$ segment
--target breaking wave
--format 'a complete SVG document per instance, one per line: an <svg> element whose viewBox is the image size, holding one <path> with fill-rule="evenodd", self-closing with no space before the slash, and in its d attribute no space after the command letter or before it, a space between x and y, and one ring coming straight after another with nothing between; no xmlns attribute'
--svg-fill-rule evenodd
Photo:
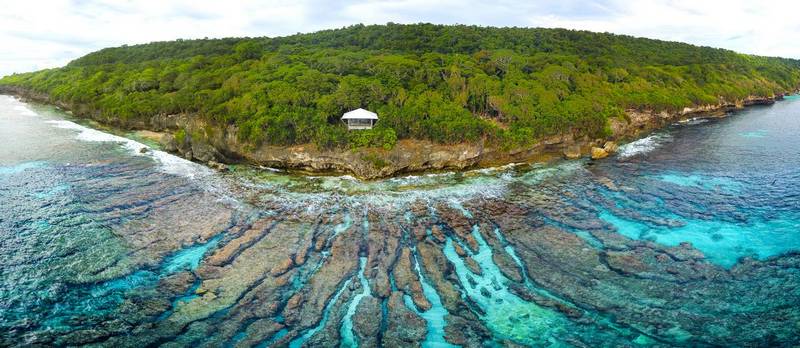
<svg viewBox="0 0 800 348"><path fill-rule="evenodd" d="M624 145L620 147L618 157L622 159L625 159L650 152L657 148L664 142L668 141L672 138L666 134L654 134L649 136Z"/></svg>
<svg viewBox="0 0 800 348"><path fill-rule="evenodd" d="M37 116L38 114L29 108L22 102L18 99L14 97L8 97L3 99L7 99L10 105L11 103L11 108L16 111L23 116Z"/></svg>
<svg viewBox="0 0 800 348"><path fill-rule="evenodd" d="M678 125L695 125L705 123L709 121L707 118L697 117L689 119L688 119L677 122Z"/></svg>
<svg viewBox="0 0 800 348"><path fill-rule="evenodd" d="M89 128L70 121L62 120L45 121L55 127L78 131L76 139L89 142L115 142L120 144L134 155L147 156L152 158L160 164L160 170L165 173L182 176L190 178L195 178L207 176L213 173L212 170L204 166L159 150L156 150L146 145L130 139ZM143 153L142 149L147 149Z"/></svg>

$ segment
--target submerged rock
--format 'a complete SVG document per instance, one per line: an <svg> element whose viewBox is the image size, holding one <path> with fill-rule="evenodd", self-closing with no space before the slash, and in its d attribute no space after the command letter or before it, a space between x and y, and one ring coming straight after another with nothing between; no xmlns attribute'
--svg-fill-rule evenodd
<svg viewBox="0 0 800 348"><path fill-rule="evenodd" d="M519 283L523 282L523 278L516 263L507 253L503 252L494 252L492 256L493 257L493 261L498 267L503 274L505 276L514 281Z"/></svg>
<svg viewBox="0 0 800 348"><path fill-rule="evenodd" d="M378 347L378 340L381 327L382 319L381 303L376 297L368 296L361 300L353 317L353 329L358 339L358 347Z"/></svg>
<svg viewBox="0 0 800 348"><path fill-rule="evenodd" d="M383 346L388 347L419 347L427 332L425 321L415 313L407 308L402 299L402 293L397 292L393 292L389 298L387 306L388 310L387 326L386 330L383 334L382 341Z"/></svg>
<svg viewBox="0 0 800 348"><path fill-rule="evenodd" d="M411 261L411 250L405 247L399 256L392 273L393 273L396 287L405 294L411 296L414 305L421 311L426 311L431 308L431 304L428 299L424 296L422 287L417 274L414 270Z"/></svg>
<svg viewBox="0 0 800 348"><path fill-rule="evenodd" d="M275 265L270 272L272 276L276 277L281 275L285 273L289 270L294 266L294 262L292 258L287 258Z"/></svg>
<svg viewBox="0 0 800 348"><path fill-rule="evenodd" d="M471 257L468 256L464 258L466 266L470 269L470 271L478 275L480 275L483 273L482 270L477 262Z"/></svg>

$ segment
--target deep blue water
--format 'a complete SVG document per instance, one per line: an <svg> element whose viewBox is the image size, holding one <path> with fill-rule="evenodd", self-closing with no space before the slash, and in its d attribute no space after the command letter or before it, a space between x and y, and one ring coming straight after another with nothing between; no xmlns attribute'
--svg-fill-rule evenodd
<svg viewBox="0 0 800 348"><path fill-rule="evenodd" d="M601 218L616 227L619 232L632 238L652 240L667 245L676 245L681 242L688 242L704 252L709 259L729 268L741 257L749 256L763 258L798 249L800 245L800 202L798 186L800 182L800 150L796 147L800 138L800 117L797 106L800 101L795 96L773 106L751 108L724 119L690 122L686 125L679 125L660 133L658 149L645 154L619 159L615 162L600 164L594 171L610 177L626 177L620 185L636 185L646 189L634 196L622 193L600 192L603 197L610 198L614 206L601 212ZM631 208L646 217L676 221L677 226L633 218L615 212L616 208Z"/></svg>
<svg viewBox="0 0 800 348"><path fill-rule="evenodd" d="M604 161L576 161L551 164L524 164L466 172L419 175L363 183L348 177L306 177L237 165L232 173L220 174L153 148L133 135L100 130L51 107L28 104L0 95L0 334L0 345L89 343L138 345L147 336L178 345L317 345L323 332L349 346L359 344L355 322L361 303L377 295L375 275L381 266L365 264L376 240L369 240L350 261L351 271L343 269L312 325L291 324L280 314L246 314L266 304L249 298L275 298L280 311L291 297L322 281L317 279L336 256L331 247L338 240L370 232L369 211L386 211L382 221L396 224L407 236L415 226L414 206L421 202L436 220L440 204L452 207L469 219L479 220L481 201L501 200L528 210L532 226L551 226L577 235L589 248L610 249L598 237L600 231L670 247L689 242L717 272L728 272L747 258L764 261L777 260L800 249L800 99L794 96L770 106L752 107L718 119L697 119L679 123L622 147L619 153ZM688 342L720 343L697 334L660 335L594 305L525 271L531 260L498 227L476 222L469 231L478 248L470 249L467 238L448 232L439 246L441 258L453 272L449 278L464 303L460 310L471 311L489 331L492 342L560 346L569 345L568 335L591 342L677 345ZM214 273L204 268L210 255L233 242L259 220L287 216L293 229L317 220L318 214L342 217L318 222L317 231L330 230L325 248L314 251L275 295L263 273L272 269L273 251L247 252L281 236L273 227L265 237L248 242L232 256L234 260ZM422 346L447 346L445 327L453 310L436 286L430 259L423 260L416 246L410 243L412 270L432 308L421 311L406 293L401 303L425 323ZM513 289L515 283L582 311L597 324L578 323L552 308L530 301ZM496 253L506 253L521 272L522 281L514 281L499 268ZM483 271L475 273L458 247ZM494 238L504 245L498 249L488 238ZM376 319L385 331L388 319ZM792 329L780 341L791 341ZM389 301L381 299L384 316Z"/></svg>

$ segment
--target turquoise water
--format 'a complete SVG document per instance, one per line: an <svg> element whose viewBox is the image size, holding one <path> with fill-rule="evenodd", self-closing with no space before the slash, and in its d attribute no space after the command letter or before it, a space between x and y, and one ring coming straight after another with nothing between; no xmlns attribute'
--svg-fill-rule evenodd
<svg viewBox="0 0 800 348"><path fill-rule="evenodd" d="M734 192L738 191L743 186L734 179L723 177L706 176L695 174L684 175L678 174L669 173L658 176L657 178L662 181L680 186L689 187L700 187L709 190L714 190L719 189Z"/></svg>
<svg viewBox="0 0 800 348"><path fill-rule="evenodd" d="M404 302L408 308L412 309L422 317L426 322L427 331L425 339L422 343L422 347L427 348L446 348L455 346L444 339L445 334L444 329L446 325L446 317L448 314L447 310L443 305L440 297L434 288L425 279L419 265L419 261L415 259L415 270L420 280L424 295L432 307L422 313L413 302L410 296L404 295Z"/></svg>
<svg viewBox="0 0 800 348"><path fill-rule="evenodd" d="M207 254L209 250L213 248L218 244L222 237L221 233L209 241L198 245L192 246L182 249L165 259L163 266L164 271L168 273L174 273L180 270L196 270L203 257Z"/></svg>
<svg viewBox="0 0 800 348"><path fill-rule="evenodd" d="M357 276L360 284L362 288L362 292L358 293L350 302L342 322L340 333L342 340L341 345L347 347L357 347L358 343L353 331L353 323L352 319L361 300L371 292L369 284L363 274L367 259L364 257L359 258L360 265Z"/></svg>
<svg viewBox="0 0 800 348"><path fill-rule="evenodd" d="M626 146L608 160L525 164L467 171L412 175L363 183L348 176L300 176L240 164L223 174L163 152L152 142L132 140L51 108L0 96L0 230L0 346L292 346L395 346L451 347L462 345L507 346L793 346L800 335L800 160L800 100L793 96L771 106L752 107L720 119L696 119L675 124ZM397 290L397 262L401 250L408 250L418 288L404 290L402 315L391 312L387 294ZM358 319L363 302L374 297L381 303L381 314L368 324L380 333L365 342L355 332L367 332ZM419 291L431 306L426 310L417 307L408 291Z"/></svg>
<svg viewBox="0 0 800 348"><path fill-rule="evenodd" d="M752 257L761 259L795 250L800 249L800 242L795 235L800 229L800 215L796 214L781 216L765 221L752 221L745 223L691 219L681 221L683 225L678 227L651 226L645 223L624 219L607 212L602 212L599 217L614 226L618 232L630 238L651 240L664 245L675 246L687 241L696 248L702 251L709 260L726 267L730 267L736 264L741 257Z"/></svg>
<svg viewBox="0 0 800 348"><path fill-rule="evenodd" d="M762 129L758 129L758 130L744 132L739 134L743 137L748 138L764 138L768 136L769 135L767 130Z"/></svg>
<svg viewBox="0 0 800 348"><path fill-rule="evenodd" d="M462 284L471 284L464 289L465 295L477 303L485 313L483 319L487 322L489 327L500 336L527 345L547 345L552 344L548 340L554 333L549 331L562 328L556 323L561 319L559 315L552 311L522 299L510 291L508 287L510 280L503 275L492 259L492 252L479 231L480 227L475 225L471 234L478 243L479 249L477 253L469 252L471 257L480 266L481 274L476 274L466 266L463 259L456 253L452 239L448 239L445 246L445 255L453 263L456 272Z"/></svg>
<svg viewBox="0 0 800 348"><path fill-rule="evenodd" d="M289 344L289 348L297 348L301 347L313 336L325 327L329 319L330 313L333 307L337 302L342 293L349 285L352 279L348 279L335 294L330 301L326 306L323 312L322 320L320 321L318 325L307 331L301 336L293 340Z"/></svg>
<svg viewBox="0 0 800 348"><path fill-rule="evenodd" d="M704 253L709 260L726 267L732 267L742 256L763 259L800 249L800 240L795 236L800 229L800 216L796 189L798 154L789 144L796 140L797 114L792 104L778 104L779 108L757 108L743 112L742 118L720 120L700 127L676 127L673 137L680 136L682 141L669 143L663 151L647 153L622 163L623 167L602 165L605 170L629 173L627 166L633 163L642 164L635 169L637 173L650 173L632 179L640 182L644 192L638 192L635 196L627 195L624 190L612 193L605 190L603 203L611 208L600 209L598 216L622 234L630 238L650 240L672 247L686 241ZM637 217L626 216L625 208L635 209ZM786 108L792 108L782 121L780 117ZM747 118L752 113L760 117ZM736 137L725 137L732 132Z"/></svg>

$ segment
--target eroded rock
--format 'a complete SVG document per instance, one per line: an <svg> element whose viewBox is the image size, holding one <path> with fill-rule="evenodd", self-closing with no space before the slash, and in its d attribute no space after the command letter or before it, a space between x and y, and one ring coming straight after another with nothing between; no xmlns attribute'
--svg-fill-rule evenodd
<svg viewBox="0 0 800 348"><path fill-rule="evenodd" d="M581 146L576 144L577 145L571 145L567 147L563 150L563 157L566 159L578 159L582 157L581 148Z"/></svg>
<svg viewBox="0 0 800 348"><path fill-rule="evenodd" d="M592 147L591 152L591 158L594 160L602 159L608 157L609 154L605 149L597 147Z"/></svg>
<svg viewBox="0 0 800 348"><path fill-rule="evenodd" d="M353 317L353 329L358 339L358 343L359 347L378 347L379 343L378 338L383 315L381 309L381 303L376 297L368 296L362 299L357 308L356 312Z"/></svg>
<svg viewBox="0 0 800 348"><path fill-rule="evenodd" d="M388 309L387 328L383 335L382 344L387 347L420 347L420 343L424 340L427 330L425 321L411 310L407 309L402 299L402 293L398 292L393 292L389 297L387 305Z"/></svg>

